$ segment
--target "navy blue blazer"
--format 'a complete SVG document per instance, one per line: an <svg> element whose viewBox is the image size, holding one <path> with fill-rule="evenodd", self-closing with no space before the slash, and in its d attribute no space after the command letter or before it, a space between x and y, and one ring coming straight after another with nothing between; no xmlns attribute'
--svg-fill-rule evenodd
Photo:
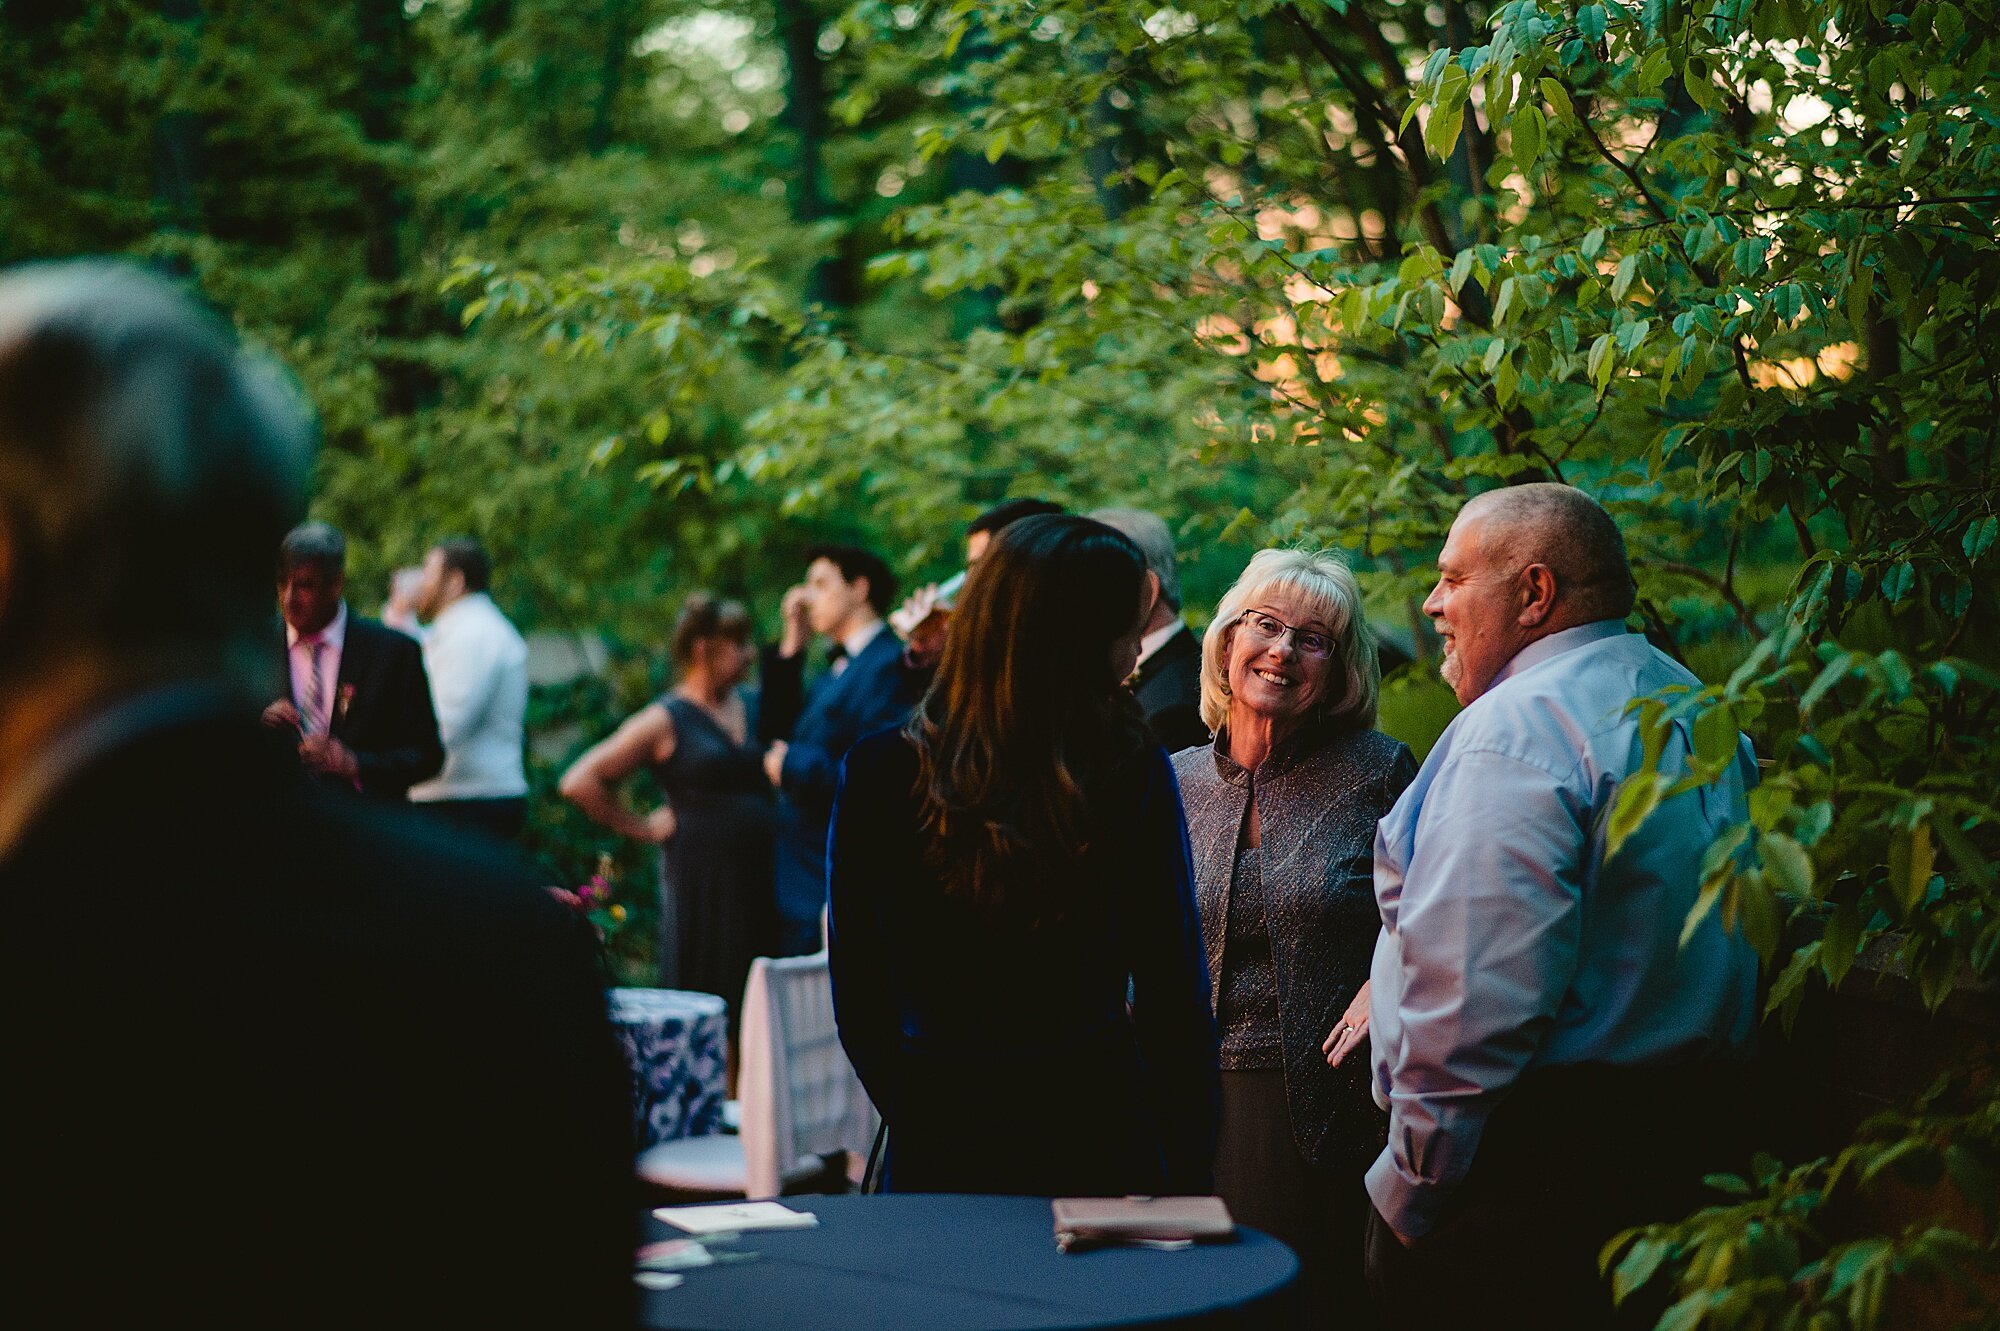
<svg viewBox="0 0 2000 1331"><path fill-rule="evenodd" d="M779 793L776 899L780 916L789 921L815 921L826 904L827 834L841 760L855 741L874 730L901 722L909 709L902 668L902 644L887 626L837 675L823 672L809 689L801 689L804 652L789 658L767 651L762 666L760 732L765 741L784 739L788 744Z"/></svg>
<svg viewBox="0 0 2000 1331"><path fill-rule="evenodd" d="M1058 870L1075 905L1064 918L1037 928L996 915L947 892L924 861L915 749L899 731L884 731L855 744L844 767L830 835L831 964L835 1012L843 1046L889 1127L884 1183L892 1191L956 1191L1055 1196L1210 1192L1219 1098L1218 1047L1183 815L1173 773L1159 748L1148 748L1100 792L1091 844Z"/></svg>

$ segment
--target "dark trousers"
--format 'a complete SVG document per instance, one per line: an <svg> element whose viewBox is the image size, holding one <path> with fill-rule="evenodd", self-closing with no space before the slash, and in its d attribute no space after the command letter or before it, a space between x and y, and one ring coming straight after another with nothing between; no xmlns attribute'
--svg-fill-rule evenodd
<svg viewBox="0 0 2000 1331"><path fill-rule="evenodd" d="M1215 1172L1217 1193L1225 1199L1234 1220L1275 1237L1292 1249L1300 1264L1299 1290L1292 1304L1297 1315L1284 1326L1345 1331L1370 1331L1375 1325L1363 1268L1363 1238L1368 1206L1360 1168L1319 1168L1308 1163L1297 1148L1282 1069L1225 1070L1221 1074L1221 1111Z"/></svg>
<svg viewBox="0 0 2000 1331"><path fill-rule="evenodd" d="M415 806L432 813L459 828L505 841L517 839L525 827L527 804L525 797L500 798L429 801Z"/></svg>
<svg viewBox="0 0 2000 1331"><path fill-rule="evenodd" d="M1619 1232L1641 1224L1679 1219L1713 1200L1700 1181L1705 1174L1742 1169L1740 1125L1747 1115L1742 1072L1734 1065L1703 1064L1654 1069L1564 1068L1527 1073L1491 1114L1467 1175L1451 1195L1432 1230L1406 1249L1378 1213L1370 1213L1366 1243L1368 1281L1383 1327L1401 1331L1478 1327L1651 1328L1667 1301L1663 1286L1643 1290L1614 1313L1608 1279L1598 1272L1599 1251Z"/></svg>

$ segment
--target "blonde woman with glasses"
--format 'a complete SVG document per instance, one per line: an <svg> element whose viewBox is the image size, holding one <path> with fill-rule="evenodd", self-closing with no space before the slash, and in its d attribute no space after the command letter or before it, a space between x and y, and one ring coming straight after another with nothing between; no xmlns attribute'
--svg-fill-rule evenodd
<svg viewBox="0 0 2000 1331"><path fill-rule="evenodd" d="M1360 1327L1374 1324L1363 1278L1364 1171L1381 1148L1386 1121L1368 1096L1366 1057L1350 1056L1367 1039L1367 976L1379 924L1372 883L1374 828L1415 774L1408 747L1374 730L1379 677L1375 647L1355 578L1337 555L1273 548L1258 553L1222 600L1204 639L1201 717L1216 734L1212 744L1181 752L1174 760L1190 833L1198 905L1221 1033L1222 1105L1216 1184L1237 1218L1285 1240L1301 1261L1306 1324Z"/></svg>

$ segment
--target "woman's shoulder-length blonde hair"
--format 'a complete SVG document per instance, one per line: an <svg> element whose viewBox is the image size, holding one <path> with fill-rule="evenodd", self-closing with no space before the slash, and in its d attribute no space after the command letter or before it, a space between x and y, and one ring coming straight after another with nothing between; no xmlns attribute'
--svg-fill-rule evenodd
<svg viewBox="0 0 2000 1331"><path fill-rule="evenodd" d="M1258 552L1222 599L1204 636L1200 694L1201 717L1211 731L1220 734L1227 719L1230 695L1227 680L1228 648L1240 615L1275 589L1287 589L1304 599L1310 617L1324 623L1334 641L1333 674L1328 691L1317 709L1317 719L1341 728L1366 729L1376 722L1380 675L1374 634L1366 619L1360 586L1343 559L1332 551L1272 548Z"/></svg>

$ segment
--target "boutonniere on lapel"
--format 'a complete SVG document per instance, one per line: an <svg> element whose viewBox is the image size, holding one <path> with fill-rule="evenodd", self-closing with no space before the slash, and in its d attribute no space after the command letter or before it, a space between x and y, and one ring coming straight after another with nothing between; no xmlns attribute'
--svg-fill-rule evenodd
<svg viewBox="0 0 2000 1331"><path fill-rule="evenodd" d="M343 720L355 695L356 687L353 683L341 684L338 692L335 710L335 721Z"/></svg>

